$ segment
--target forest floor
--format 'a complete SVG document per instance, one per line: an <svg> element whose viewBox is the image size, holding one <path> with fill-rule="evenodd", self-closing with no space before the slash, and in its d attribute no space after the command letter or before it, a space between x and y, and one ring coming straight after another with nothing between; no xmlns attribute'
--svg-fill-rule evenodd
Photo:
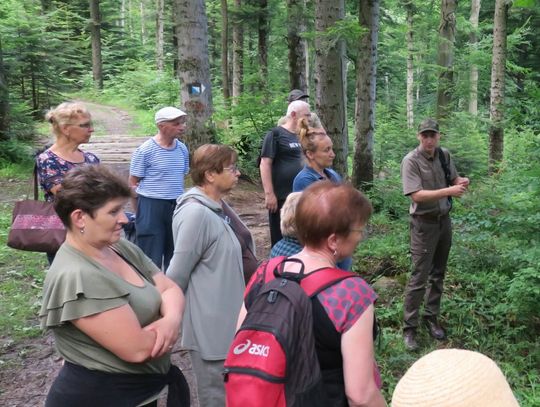
<svg viewBox="0 0 540 407"><path fill-rule="evenodd" d="M55 351L51 333L17 342L0 335L0 405L7 407L21 407L42 406L50 386L61 366L62 360ZM241 179L239 183L226 199L249 227L257 245L257 254L260 259L267 257L270 248L267 215L264 205L264 197L261 187ZM115 135L120 142L126 138L121 135L136 135L140 133L128 113L118 108L85 102L91 112L93 121L100 134L114 135L108 136L114 144ZM12 202L31 192L31 180L5 179L0 181L0 202ZM189 358L178 342L173 350L173 362L181 368L189 382L193 384L193 377ZM128 174L129 161L108 161L105 153L99 153L102 162L113 167L122 174ZM192 406L198 406L196 395L192 392ZM130 144L123 153L129 157L132 148ZM104 136L97 135L93 137L97 141ZM91 145L85 148L92 152ZM160 400L160 405L164 405L164 400ZM37 324L37 318L33 324Z"/></svg>

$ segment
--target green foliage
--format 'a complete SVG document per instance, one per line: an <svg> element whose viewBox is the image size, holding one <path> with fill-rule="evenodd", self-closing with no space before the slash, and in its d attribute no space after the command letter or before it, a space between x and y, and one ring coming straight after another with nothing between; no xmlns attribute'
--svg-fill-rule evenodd
<svg viewBox="0 0 540 407"><path fill-rule="evenodd" d="M0 331L3 338L9 338L13 340L19 340L23 338L39 335L40 331L35 318L39 310L40 304L39 299L46 266L46 259L44 254L16 251L6 246L7 233L10 225L12 205L3 203L0 208L0 293Z"/></svg>

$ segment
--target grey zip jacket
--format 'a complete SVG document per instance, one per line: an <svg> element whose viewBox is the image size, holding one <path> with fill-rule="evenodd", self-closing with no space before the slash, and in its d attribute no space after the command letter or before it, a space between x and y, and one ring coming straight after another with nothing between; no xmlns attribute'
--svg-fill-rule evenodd
<svg viewBox="0 0 540 407"><path fill-rule="evenodd" d="M208 197L199 187L194 187L178 198L173 220L174 253L166 274L180 286L186 297L186 305L182 323L182 345L187 349L199 352L204 360L221 360L225 358L235 333L237 319L243 300L245 285L243 276L241 247L233 231L224 217L221 205Z"/></svg>

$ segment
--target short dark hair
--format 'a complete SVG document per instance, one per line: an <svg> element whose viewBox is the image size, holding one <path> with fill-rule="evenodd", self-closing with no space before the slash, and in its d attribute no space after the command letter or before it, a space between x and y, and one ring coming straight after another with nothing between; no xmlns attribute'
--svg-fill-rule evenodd
<svg viewBox="0 0 540 407"><path fill-rule="evenodd" d="M226 165L233 164L237 159L237 154L235 150L229 146L220 144L205 144L196 149L193 155L191 166L191 177L195 185L202 186L205 182L205 173L208 171L213 171L217 173L221 173Z"/></svg>
<svg viewBox="0 0 540 407"><path fill-rule="evenodd" d="M370 202L363 194L348 183L341 183L337 184L327 180L313 183L303 192L296 209L296 221L297 237L303 245L317 247L332 234L347 236L351 231L351 227L355 224L366 225L372 213L372 207Z"/></svg>
<svg viewBox="0 0 540 407"><path fill-rule="evenodd" d="M68 230L71 226L71 220L70 215L74 210L79 209L87 213L92 217L98 209L102 207L109 201L116 198L128 198L132 197L132 191L126 180L102 165L94 165L87 164L73 168L67 172L61 184L61 187L55 196L54 207L59 217Z"/></svg>

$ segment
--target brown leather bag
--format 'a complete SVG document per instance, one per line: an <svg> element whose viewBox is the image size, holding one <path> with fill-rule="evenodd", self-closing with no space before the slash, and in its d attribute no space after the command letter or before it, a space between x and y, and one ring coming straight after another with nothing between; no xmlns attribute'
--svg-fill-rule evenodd
<svg viewBox="0 0 540 407"><path fill-rule="evenodd" d="M34 200L28 199L16 202L12 214L12 224L8 235L7 246L15 249L38 252L55 253L64 241L66 236L66 230L60 219L54 209L52 202L38 201L37 172L37 168L35 165L34 170Z"/></svg>

